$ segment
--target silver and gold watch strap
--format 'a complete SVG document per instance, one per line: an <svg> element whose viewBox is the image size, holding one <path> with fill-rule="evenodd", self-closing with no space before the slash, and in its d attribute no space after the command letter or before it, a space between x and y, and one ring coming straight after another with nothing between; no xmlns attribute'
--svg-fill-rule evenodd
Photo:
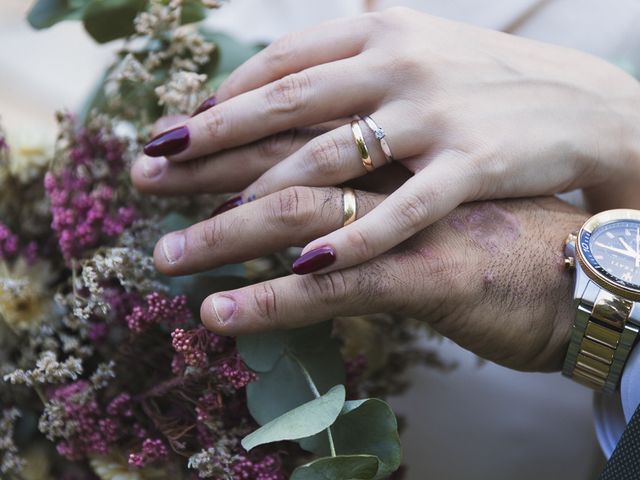
<svg viewBox="0 0 640 480"><path fill-rule="evenodd" d="M563 374L591 388L605 392L614 392L621 377L623 368L638 335L638 327L628 321L634 308L634 303L602 289L592 281L588 281L584 293L577 300L577 310L569 348L563 370Z"/></svg>

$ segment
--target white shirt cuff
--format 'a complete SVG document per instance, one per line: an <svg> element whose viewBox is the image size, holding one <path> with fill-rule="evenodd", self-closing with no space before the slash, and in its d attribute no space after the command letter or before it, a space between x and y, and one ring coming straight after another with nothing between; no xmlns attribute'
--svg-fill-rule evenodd
<svg viewBox="0 0 640 480"><path fill-rule="evenodd" d="M613 395L595 394L594 399L594 421L596 433L603 452L608 459L611 455L626 426L640 403L640 348L634 348L629 357L622 376L619 393Z"/></svg>

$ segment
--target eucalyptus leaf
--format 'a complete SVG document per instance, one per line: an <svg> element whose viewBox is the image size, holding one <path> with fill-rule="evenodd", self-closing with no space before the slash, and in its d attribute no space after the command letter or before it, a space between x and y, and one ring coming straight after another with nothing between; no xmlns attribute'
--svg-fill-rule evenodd
<svg viewBox="0 0 640 480"><path fill-rule="evenodd" d="M202 5L201 1L197 0L185 0L182 7L180 20L182 24L194 23L205 19L207 14L206 9Z"/></svg>
<svg viewBox="0 0 640 480"><path fill-rule="evenodd" d="M401 450L395 415L387 403L379 399L365 399L367 400L346 401L341 414L331 428L336 452L346 455L355 454L364 454L373 455L379 458L380 462L378 471L375 477L377 479L385 478L398 468L401 462ZM329 448L327 439L321 435L316 435L299 441L301 447L320 456L329 455Z"/></svg>
<svg viewBox="0 0 640 480"><path fill-rule="evenodd" d="M99 43L105 43L116 39L125 37L134 33L134 25L133 21L135 17L147 4L147 0L91 0L84 11L83 18L84 26L87 32Z"/></svg>
<svg viewBox="0 0 640 480"><path fill-rule="evenodd" d="M247 399L248 407L252 416L259 425L263 425L292 409L313 399L314 397L298 365L288 357L282 357L277 363L275 368L269 372L259 374L259 379L247 385Z"/></svg>
<svg viewBox="0 0 640 480"><path fill-rule="evenodd" d="M244 361L251 369L257 372L267 372L273 369L278 360L289 350L299 358L311 349L315 352L329 350L338 345L331 337L332 322L323 322L311 326L297 329L263 332L238 337L238 350ZM336 347L335 351L339 354Z"/></svg>
<svg viewBox="0 0 640 480"><path fill-rule="evenodd" d="M332 321L296 330L262 333L238 338L238 351L247 365L254 370L260 372L258 380L247 386L248 408L258 424L263 425L298 406L313 399L313 395L299 365L293 356L306 368L320 393L324 395L332 386L345 383L345 374L343 361L337 340L331 337Z"/></svg>
<svg viewBox="0 0 640 480"><path fill-rule="evenodd" d="M321 396L301 405L271 421L245 437L242 441L242 446L248 451L260 445L285 440L298 440L324 431L334 423L344 405L346 392L343 385L337 385Z"/></svg>
<svg viewBox="0 0 640 480"><path fill-rule="evenodd" d="M84 9L90 0L37 0L30 9L27 15L27 19L30 25L36 29L42 29L50 27L59 22L66 20L73 20L81 18Z"/></svg>
<svg viewBox="0 0 640 480"><path fill-rule="evenodd" d="M341 455L333 457L327 457L321 458L297 468L293 473L290 480L369 480L374 479L378 470L378 460L375 456L369 455Z"/></svg>

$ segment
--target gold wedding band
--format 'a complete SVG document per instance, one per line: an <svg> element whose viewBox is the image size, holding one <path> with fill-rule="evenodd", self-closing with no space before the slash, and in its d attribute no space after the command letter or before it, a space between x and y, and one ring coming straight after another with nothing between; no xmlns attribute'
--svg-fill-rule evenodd
<svg viewBox="0 0 640 480"><path fill-rule="evenodd" d="M356 212L357 206L355 193L353 189L349 187L342 187L343 195L343 207L344 211L343 220L343 226L346 226L352 223L356 218Z"/></svg>
<svg viewBox="0 0 640 480"><path fill-rule="evenodd" d="M386 139L386 134L383 128L378 125L370 116L366 115L359 117L369 128L374 134L379 143L385 157L387 164L392 163L394 159L393 155Z"/></svg>
<svg viewBox="0 0 640 480"><path fill-rule="evenodd" d="M361 129L358 120L353 120L351 123L351 128L354 139L363 165L367 172L371 172L375 170Z"/></svg>

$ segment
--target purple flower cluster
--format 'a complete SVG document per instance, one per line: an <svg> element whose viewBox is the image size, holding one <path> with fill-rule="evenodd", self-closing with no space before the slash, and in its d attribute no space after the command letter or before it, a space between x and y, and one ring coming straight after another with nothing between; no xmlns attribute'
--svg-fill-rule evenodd
<svg viewBox="0 0 640 480"><path fill-rule="evenodd" d="M181 328L176 329L171 333L172 345L177 354L177 358L174 358L174 373L180 366L185 364L189 366L203 368L207 363L209 353L220 353L228 344L229 340L208 331L205 327L199 327L195 329L187 331Z"/></svg>
<svg viewBox="0 0 640 480"><path fill-rule="evenodd" d="M137 453L130 453L128 460L129 465L136 468L142 468L156 461L160 461L168 459L169 455L169 451L163 440L156 438L146 438L143 442L141 451Z"/></svg>
<svg viewBox="0 0 640 480"><path fill-rule="evenodd" d="M0 259L8 259L14 257L18 253L19 247L19 241L17 235L13 234L11 230L4 224L0 223Z"/></svg>
<svg viewBox="0 0 640 480"><path fill-rule="evenodd" d="M251 382L256 380L257 378L256 374L247 368L246 364L245 364L237 353L223 360L219 365L216 370L219 379L220 379L226 384L238 390L244 387Z"/></svg>
<svg viewBox="0 0 640 480"><path fill-rule="evenodd" d="M232 467L234 480L284 480L281 467L277 457L273 455L268 455L257 461L253 461L245 455L240 454L238 459Z"/></svg>
<svg viewBox="0 0 640 480"><path fill-rule="evenodd" d="M90 454L106 454L109 450L109 444L117 440L118 436L118 429L107 424L104 414L93 393L91 383L85 380L80 380L56 389L52 396L53 400L60 401L64 407L65 422L70 422L73 426L73 434L58 443L57 450L59 454L71 460L79 460Z"/></svg>
<svg viewBox="0 0 640 480"><path fill-rule="evenodd" d="M45 178L45 189L51 202L52 228L57 235L60 249L66 261L79 256L85 249L97 247L104 240L119 235L132 224L135 218L135 212L133 208L127 207L119 207L113 213L114 189L107 185L100 185L94 188L87 179L79 176L71 169L66 169L58 175L48 172Z"/></svg>
<svg viewBox="0 0 640 480"><path fill-rule="evenodd" d="M68 150L68 165L57 173L48 172L44 181L45 189L51 204L52 228L57 235L60 250L67 261L78 256L87 249L96 247L111 238L120 234L133 223L136 216L135 209L129 206L118 206L114 188L117 184L118 176L123 170L125 164L124 157L125 147L119 140L100 129L81 129L73 136L71 145ZM90 174L91 170L101 167L106 171L99 182ZM69 124L73 125L73 121L68 119Z"/></svg>
<svg viewBox="0 0 640 480"><path fill-rule="evenodd" d="M20 256L24 257L29 264L33 264L37 259L38 255L38 248L36 243L32 241L27 243L26 245L22 245L18 236L14 234L8 226L0 222L0 260L10 260Z"/></svg>
<svg viewBox="0 0 640 480"><path fill-rule="evenodd" d="M187 306L186 297L182 295L170 298L158 292L154 292L147 295L144 299L144 304L135 306L130 314L126 316L126 322L130 330L136 333L141 333L149 327L161 323L165 323L171 326L184 325L193 317Z"/></svg>

